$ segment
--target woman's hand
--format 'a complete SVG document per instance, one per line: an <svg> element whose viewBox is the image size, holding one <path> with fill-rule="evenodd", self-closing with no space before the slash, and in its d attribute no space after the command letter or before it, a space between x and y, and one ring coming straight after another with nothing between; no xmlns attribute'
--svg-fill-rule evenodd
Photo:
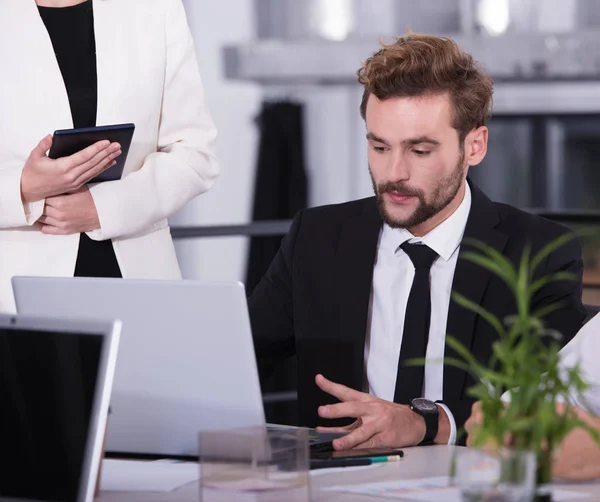
<svg viewBox="0 0 600 502"><path fill-rule="evenodd" d="M100 228L100 223L95 205L91 194L88 188L85 186L73 193L46 198L44 210L43 214L37 222L42 225L41 231L46 234L55 235L67 235L78 233L89 232Z"/></svg>
<svg viewBox="0 0 600 502"><path fill-rule="evenodd" d="M21 194L23 202L30 203L50 197L76 191L93 178L116 163L114 159L121 154L121 146L117 143L111 143L107 140L98 142L70 156L57 159L50 159L46 153L52 145L52 136L48 135L34 148L26 162L21 177Z"/></svg>

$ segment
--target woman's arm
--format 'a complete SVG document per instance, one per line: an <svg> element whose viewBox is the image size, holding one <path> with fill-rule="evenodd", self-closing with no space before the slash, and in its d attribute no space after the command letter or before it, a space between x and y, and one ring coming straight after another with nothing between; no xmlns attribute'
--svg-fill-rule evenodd
<svg viewBox="0 0 600 502"><path fill-rule="evenodd" d="M107 141L98 142L70 156L59 159L49 159L46 153L52 145L52 136L48 135L40 141L32 151L23 167L16 163L0 170L0 228L9 228L30 226L40 219L44 211L45 199L53 196L78 190L90 179L109 166L120 151L118 144L111 144Z"/></svg>
<svg viewBox="0 0 600 502"><path fill-rule="evenodd" d="M134 172L119 181L101 183L90 189L98 213L101 229L87 233L93 240L105 240L134 234L171 215L192 199L211 188L219 174L219 166L214 151L217 132L205 105L204 94L192 39L181 0L169 0L164 2L167 9L165 23L167 46L165 85L158 137L158 152L149 154L140 170Z"/></svg>

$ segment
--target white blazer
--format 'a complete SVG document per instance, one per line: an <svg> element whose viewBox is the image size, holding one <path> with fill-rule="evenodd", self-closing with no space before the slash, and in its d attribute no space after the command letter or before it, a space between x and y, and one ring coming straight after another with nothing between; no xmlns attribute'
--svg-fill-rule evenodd
<svg viewBox="0 0 600 502"><path fill-rule="evenodd" d="M112 239L119 266L125 278L181 278L166 218L189 201L210 188L218 176L219 168L214 152L216 130L206 107L192 39L181 0L93 0L97 60L98 90L97 125L133 122L136 128L122 180L90 186L102 229L87 234L94 240ZM34 0L0 0L0 61L3 67L0 82L0 312L15 312L10 278L16 275L73 276L80 235L52 236L42 234L35 222L42 215L44 200L23 206L20 194L20 177L25 162L30 152L43 137L55 130L73 127L68 98L51 42Z"/></svg>

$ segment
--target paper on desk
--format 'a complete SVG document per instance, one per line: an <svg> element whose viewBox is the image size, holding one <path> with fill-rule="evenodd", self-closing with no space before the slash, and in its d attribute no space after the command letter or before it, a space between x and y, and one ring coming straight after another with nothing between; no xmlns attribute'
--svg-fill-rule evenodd
<svg viewBox="0 0 600 502"><path fill-rule="evenodd" d="M171 492L189 483L199 480L200 474L199 465L195 463L189 463L158 461L140 461L105 459L102 464L101 479L101 491L131 491L150 492Z"/></svg>
<svg viewBox="0 0 600 502"><path fill-rule="evenodd" d="M329 491L349 493L400 500L409 500L423 502L455 502L462 499L458 488L450 485L449 477L443 476L411 480L405 480L354 485L335 486L323 489L323 491ZM589 494L553 488L553 501L558 502L564 502L590 498Z"/></svg>

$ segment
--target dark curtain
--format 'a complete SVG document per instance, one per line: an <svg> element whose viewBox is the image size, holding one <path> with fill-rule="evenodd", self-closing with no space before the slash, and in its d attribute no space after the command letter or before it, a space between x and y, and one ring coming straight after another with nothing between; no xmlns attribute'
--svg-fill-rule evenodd
<svg viewBox="0 0 600 502"><path fill-rule="evenodd" d="M258 121L260 136L256 173L253 213L253 221L291 219L300 210L307 206L308 183L305 168L303 124L303 108L301 104L289 102L264 103ZM246 292L250 294L266 272L279 248L282 236L251 238L246 280ZM263 385L263 393L294 391L297 387L297 366L295 357L285 362L274 373L271 379ZM297 402L283 402L265 405L267 422L296 425L298 413Z"/></svg>
<svg viewBox="0 0 600 502"><path fill-rule="evenodd" d="M302 105L290 102L264 103L258 121L260 132L260 140L258 154L252 220L277 220L293 218L298 211L307 206L307 178L305 170ZM282 236L251 238L246 280L246 289L249 296L265 273L279 248Z"/></svg>

